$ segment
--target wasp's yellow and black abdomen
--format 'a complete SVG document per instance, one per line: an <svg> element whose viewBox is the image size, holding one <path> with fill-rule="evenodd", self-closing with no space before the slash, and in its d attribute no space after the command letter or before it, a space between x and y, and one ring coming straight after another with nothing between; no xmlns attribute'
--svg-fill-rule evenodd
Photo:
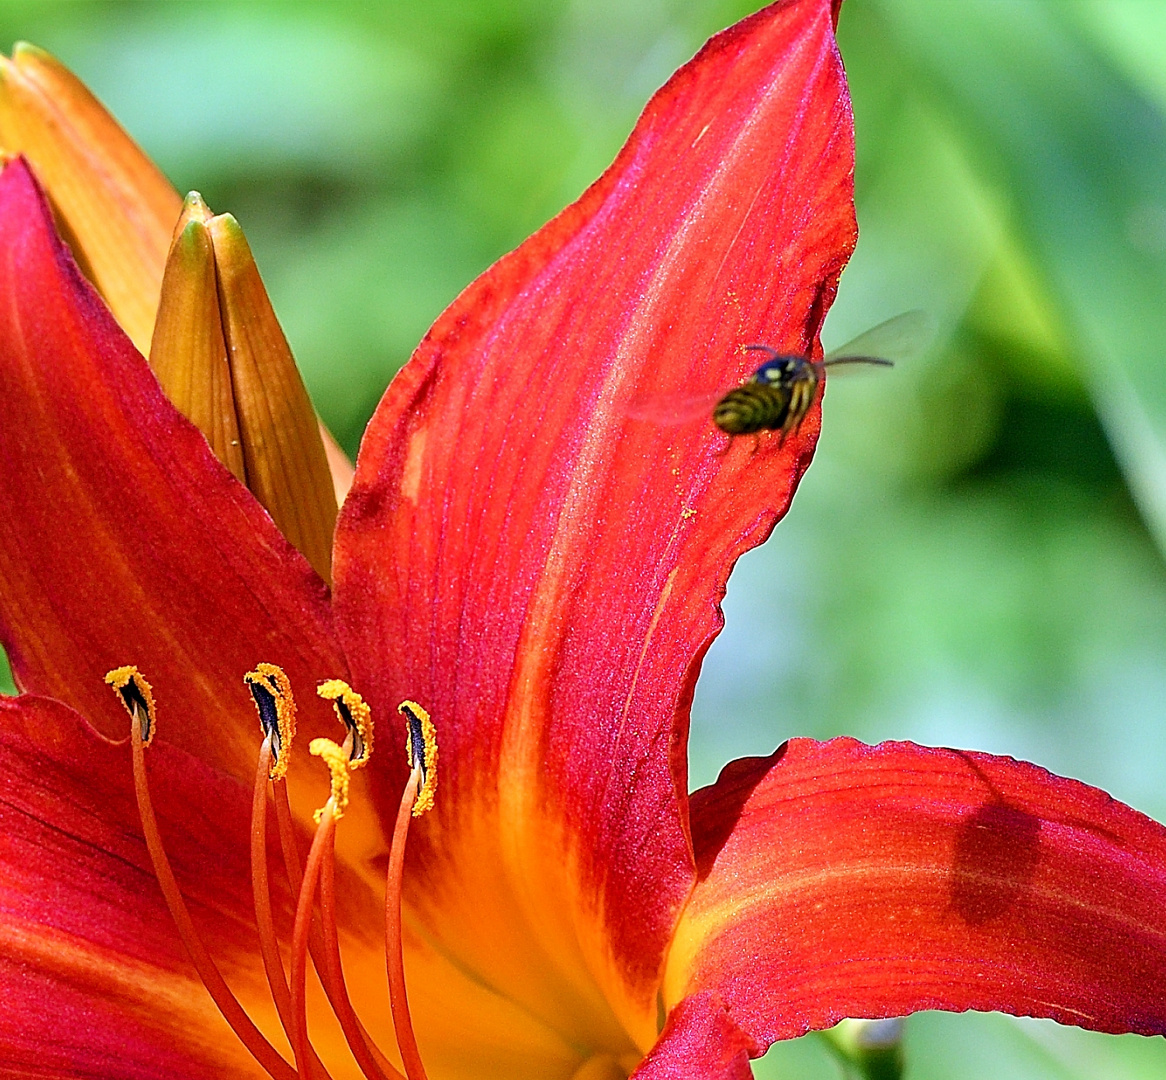
<svg viewBox="0 0 1166 1080"><path fill-rule="evenodd" d="M776 430L783 427L788 417L791 397L790 388L779 384L750 381L728 392L715 406L713 414L714 423L722 431L732 436L752 434L765 430Z"/></svg>
<svg viewBox="0 0 1166 1080"><path fill-rule="evenodd" d="M769 353L770 359L758 368L749 381L728 392L717 404L713 413L714 424L729 436L752 434L765 430L781 430L782 440L799 426L812 404L818 383L818 369L807 357L782 354L766 346L747 346Z"/></svg>

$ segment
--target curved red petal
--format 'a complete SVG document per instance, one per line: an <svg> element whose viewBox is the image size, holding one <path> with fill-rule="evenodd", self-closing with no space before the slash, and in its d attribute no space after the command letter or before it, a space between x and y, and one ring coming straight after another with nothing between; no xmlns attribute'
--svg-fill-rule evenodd
<svg viewBox="0 0 1166 1080"><path fill-rule="evenodd" d="M793 351L810 351L854 239L851 114L826 0L776 4L716 38L653 98L615 164L580 200L475 282L439 320L384 398L363 443L356 477L338 531L335 573L338 623L358 684L383 712L412 697L434 714L444 769L435 814L421 820L410 900L445 949L583 1046L620 1038L604 998L642 1048L655 1041L655 993L664 951L692 879L684 803L687 711L697 660L720 625L718 603L732 560L767 535L806 465L818 430L816 410L782 449L773 435L728 443L705 413L678 426L645 418L637 402L735 385L757 364L741 348L759 339Z"/></svg>
<svg viewBox="0 0 1166 1080"><path fill-rule="evenodd" d="M0 1002L0 1073L54 1077L185 1077L265 1075L227 1027L189 965L153 875L137 821L128 745L110 745L69 708L47 698L0 699ZM248 884L247 793L164 743L155 743L148 756L160 827L192 914L226 966L226 974L263 1023L276 1026L258 965L245 962L256 949Z"/></svg>
<svg viewBox="0 0 1166 1080"><path fill-rule="evenodd" d="M0 461L0 632L20 688L66 701L108 734L128 732L126 713L102 680L107 669L136 663L155 686L171 740L249 779L259 737L255 713L241 677L260 660L281 664L299 688L306 715L334 731L326 702L314 700L311 684L346 671L331 635L331 616L324 587L246 490L214 459L201 435L168 404L149 370L56 238L45 202L22 160L14 160L0 174Z"/></svg>
<svg viewBox="0 0 1166 1080"><path fill-rule="evenodd" d="M692 796L693 833L701 879L682 920L670 959L665 993L671 1001L703 988L720 993L736 1022L764 1044L830 1026L844 1017L887 1017L922 1009L991 1010L1043 1017L1107 1032L1166 1034L1166 828L1093 788L1012 759L898 743L870 747L846 738L820 744L799 738L767 758L733 762L714 785Z"/></svg>
<svg viewBox="0 0 1166 1080"><path fill-rule="evenodd" d="M705 991L687 997L672 1009L656 1046L633 1072L628 1080L752 1080L749 1058L757 1055L759 1048L733 1021L715 994Z"/></svg>

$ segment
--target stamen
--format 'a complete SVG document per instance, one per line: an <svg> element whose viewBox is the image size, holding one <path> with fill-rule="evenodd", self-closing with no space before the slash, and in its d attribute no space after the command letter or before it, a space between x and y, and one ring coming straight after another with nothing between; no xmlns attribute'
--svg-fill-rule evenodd
<svg viewBox="0 0 1166 1080"><path fill-rule="evenodd" d="M404 972L402 928L402 885L407 835L411 819L432 807L437 778L436 773L437 748L434 728L427 712L414 702L405 701L398 708L407 721L407 753L411 771L403 793L395 824L386 882L386 962L395 1032L408 1080L427 1080L414 1033L408 1003Z"/></svg>
<svg viewBox="0 0 1166 1080"><path fill-rule="evenodd" d="M243 677L255 703L264 737L261 745L252 807L251 858L253 897L262 958L268 982L281 1024L290 1037L292 1018L290 995L277 942L272 915L266 851L267 780L282 779L286 772L295 731L295 707L289 679L277 665L262 663Z"/></svg>
<svg viewBox="0 0 1166 1080"><path fill-rule="evenodd" d="M356 769L365 764L371 755L373 744L373 728L370 709L360 696L344 681L337 679L330 679L317 686L317 695L333 702L338 717L348 730L352 741L352 747L348 762L349 768Z"/></svg>
<svg viewBox="0 0 1166 1080"><path fill-rule="evenodd" d="M285 779L296 729L296 708L290 681L280 666L263 662L243 677L257 708L268 759L276 761L266 775L257 776L252 819L252 881L257 924L265 970L282 1026L291 1041L294 1015L272 920L266 857L266 778L271 780L277 815L277 825L286 871L293 896L298 896L302 880ZM325 1071L310 1045L308 1049L313 1076Z"/></svg>
<svg viewBox="0 0 1166 1080"><path fill-rule="evenodd" d="M153 736L155 715L152 695L148 684L131 665L109 672L105 679L118 693L132 718L131 739L135 791L146 844L159 885L191 961L223 1017L248 1050L274 1080L298 1080L298 1074L275 1050L251 1020L224 980L197 933L163 847L152 804L145 765L145 749Z"/></svg>
<svg viewBox="0 0 1166 1080"><path fill-rule="evenodd" d="M271 741L273 764L270 777L273 781L281 779L286 775L291 745L296 730L296 709L289 679L279 666L268 663L261 663L243 677L251 692L258 712L263 733Z"/></svg>

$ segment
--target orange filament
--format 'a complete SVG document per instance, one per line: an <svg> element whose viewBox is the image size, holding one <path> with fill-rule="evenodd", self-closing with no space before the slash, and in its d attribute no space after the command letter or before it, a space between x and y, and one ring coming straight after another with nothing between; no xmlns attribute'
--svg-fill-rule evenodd
<svg viewBox="0 0 1166 1080"><path fill-rule="evenodd" d="M294 824L285 781L281 779L272 782L271 788L276 810L276 817L285 869L293 896L298 896L302 882L302 867L296 842Z"/></svg>
<svg viewBox="0 0 1166 1080"><path fill-rule="evenodd" d="M320 903L324 937L322 981L351 1051L369 1080L405 1080L401 1073L386 1059L359 1020L351 1004L343 974L335 913L334 862L334 827L326 843L326 851L321 863L319 881ZM313 952L313 961L318 959Z"/></svg>
<svg viewBox="0 0 1166 1080"><path fill-rule="evenodd" d="M271 769L272 741L270 734L264 738L260 748L252 809L251 850L252 883L256 922L265 972L281 1024L290 1041L292 1037L293 1012L290 994L276 937L272 913L266 850L267 790ZM308 1074L315 1078L324 1074L323 1067L314 1050L310 1050Z"/></svg>
<svg viewBox="0 0 1166 1080"><path fill-rule="evenodd" d="M275 1005L285 1031L289 1030L291 1011L290 995L276 941L271 908L266 853L267 786L271 762L271 739L268 735L261 745L258 762L258 774L254 792L252 812L251 850L252 883L257 925L265 969Z"/></svg>
<svg viewBox="0 0 1166 1080"><path fill-rule="evenodd" d="M131 736L135 790L145 840L155 873L181 939L198 974L224 1018L241 1041L274 1080L297 1080L298 1074L276 1051L253 1023L225 982L197 933L171 868L161 841L151 800L146 772L142 724L138 704L134 702L131 708Z"/></svg>
<svg viewBox="0 0 1166 1080"><path fill-rule="evenodd" d="M277 824L285 870L292 896L298 897L302 889L303 873L295 833L295 829L285 781L281 779L273 782L271 786L275 804ZM323 965L316 963L316 957L322 954L322 941L316 919L314 915L309 929L308 950L318 974ZM328 982L322 980L331 1002L332 996Z"/></svg>
<svg viewBox="0 0 1166 1080"><path fill-rule="evenodd" d="M402 929L402 887L406 840L418 790L422 783L422 767L416 764L411 772L402 797L395 825L388 866L386 888L386 959L391 1007L396 1037L408 1080L427 1080L415 1038L408 1004L404 972Z"/></svg>
<svg viewBox="0 0 1166 1080"><path fill-rule="evenodd" d="M344 980L335 917L334 872L334 850L335 824L347 806L349 798L349 774L352 764L353 741L359 737L351 727L343 745L339 746L327 739L314 739L310 745L311 754L321 757L329 767L331 776L331 794L324 808L315 814L318 827L309 856L309 869L315 880L306 870L299 894L297 920L301 905L306 903L305 917L310 923L314 891L319 885L323 943L318 942L314 933L306 933L307 947L351 1052L369 1080L405 1080L379 1050L355 1014ZM293 931L293 957L296 953L295 935L298 931ZM370 748L371 737L359 744ZM312 861L317 851L321 852L316 865ZM359 763L367 760L367 751Z"/></svg>
<svg viewBox="0 0 1166 1080"><path fill-rule="evenodd" d="M309 1037L306 1012L306 983L308 932L311 924L312 910L321 861L334 835L335 820L330 799L323 809L308 856L297 904L293 929L290 991L292 1007L292 1044L298 1068L305 1070L309 1054Z"/></svg>

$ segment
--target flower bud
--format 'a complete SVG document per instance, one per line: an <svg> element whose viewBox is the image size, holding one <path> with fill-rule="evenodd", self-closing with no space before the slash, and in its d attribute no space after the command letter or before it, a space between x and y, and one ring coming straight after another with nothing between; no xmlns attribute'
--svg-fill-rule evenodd
<svg viewBox="0 0 1166 1080"><path fill-rule="evenodd" d="M195 192L185 202L166 265L149 360L168 398L201 429L216 454L262 503L287 539L298 548L325 580L330 580L330 552L338 505L329 465L315 413L242 231L233 215L213 215Z"/></svg>
<svg viewBox="0 0 1166 1080"><path fill-rule="evenodd" d="M220 219L219 259L225 249L238 269L232 302L233 336L225 335L229 321L220 311L219 273L210 233L212 214L197 195L184 203L160 171L73 73L42 50L21 42L10 60L0 56L0 154L24 154L53 205L59 231L70 245L79 266L140 352L147 354L171 402L203 431L216 455L263 503L284 533L326 579L336 507L352 483L352 464L314 414L237 222ZM331 478L328 498L318 484L320 453ZM245 329L239 319L256 318L255 327ZM155 333L155 317L166 324L160 334ZM318 430L309 434L306 414Z"/></svg>

